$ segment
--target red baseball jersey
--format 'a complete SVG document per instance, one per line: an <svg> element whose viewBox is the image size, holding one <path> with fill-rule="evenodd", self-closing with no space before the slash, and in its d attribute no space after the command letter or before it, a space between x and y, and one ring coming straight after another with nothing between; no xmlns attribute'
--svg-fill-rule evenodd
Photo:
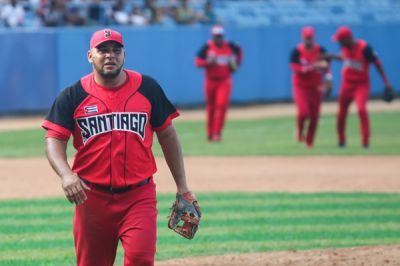
<svg viewBox="0 0 400 266"><path fill-rule="evenodd" d="M372 47L368 45L366 41L362 40L356 40L354 46L350 49L346 47L342 47L341 51L341 55L344 62L342 71L343 79L352 82L369 81L369 67L370 63L377 61L378 59Z"/></svg>
<svg viewBox="0 0 400 266"><path fill-rule="evenodd" d="M318 61L321 54L325 54L326 52L325 48L322 47L317 44L314 45L313 49L309 51L305 48L304 44L300 44L291 52L290 61L290 66L293 71L292 78L292 83L296 86L307 88L315 88L319 86L322 82L323 72L312 69L312 65L317 61Z"/></svg>
<svg viewBox="0 0 400 266"><path fill-rule="evenodd" d="M101 86L94 81L93 73L86 76L76 83L62 91L55 101L42 125L49 132L55 132L67 140L72 133L74 140L74 146L77 151L72 169L76 173L82 178L96 184L120 187L137 183L153 175L156 171L155 159L152 152L153 132L163 130L171 124L172 119L179 115L175 108L167 98L158 83L150 77L129 70L125 70L127 78L124 84L117 88L109 89Z"/></svg>
<svg viewBox="0 0 400 266"><path fill-rule="evenodd" d="M231 42L225 41L223 45L219 47L220 46L215 45L214 41L210 40L201 48L197 55L195 61L197 67L206 67L206 77L213 79L222 79L230 77L232 73L232 70L229 64L230 59L236 60L236 64L240 65L242 61L242 49L238 45ZM216 57L216 65L207 65L207 57Z"/></svg>

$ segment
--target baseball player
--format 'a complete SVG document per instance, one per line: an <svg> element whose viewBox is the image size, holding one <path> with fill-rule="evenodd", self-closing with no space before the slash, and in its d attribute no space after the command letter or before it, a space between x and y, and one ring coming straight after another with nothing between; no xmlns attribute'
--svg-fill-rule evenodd
<svg viewBox="0 0 400 266"><path fill-rule="evenodd" d="M177 201L184 201L185 206L196 207L193 217L197 223L193 228L197 229L200 212L195 196L191 193L187 184L180 145L172 122L179 114L167 98L160 86L153 78L124 68L125 55L123 38L120 33L109 29L93 32L87 57L94 71L62 91L55 101L42 125L47 130L46 139L46 152L48 160L56 173L60 176L63 190L68 200L76 205L73 226L74 239L77 256L77 265L94 266L113 265L119 239L124 249L124 265L153 265L156 245L156 193L153 178L156 168L154 157L151 149L155 132L177 186ZM77 152L71 169L67 161L66 148L71 134L73 138L73 143ZM170 227L188 238L193 237L195 231L182 231L176 226L182 215L182 210L174 211L176 223L169 223ZM191 230L190 224L184 228Z"/></svg>
<svg viewBox="0 0 400 266"><path fill-rule="evenodd" d="M345 127L348 110L351 103L354 99L357 105L360 122L362 141L362 146L368 149L370 142L370 130L369 119L367 109L367 102L370 90L369 68L370 62L375 65L385 85L385 91L389 94L393 94L393 90L391 87L382 65L376 53L370 45L364 40L357 40L353 38L352 31L346 25L338 28L336 33L332 38L333 41L339 43L341 47L341 55L330 55L330 58L343 61L342 78L341 86L339 96L339 110L337 116L338 147L346 147L346 142Z"/></svg>
<svg viewBox="0 0 400 266"><path fill-rule="evenodd" d="M232 75L238 68L242 61L242 49L236 44L224 40L224 28L218 25L212 27L211 31L212 35L212 40L209 40L199 51L195 59L195 66L205 68L205 92L206 100L207 122L207 132L208 140L212 142L217 142L221 141L222 132L223 128L232 88Z"/></svg>
<svg viewBox="0 0 400 266"><path fill-rule="evenodd" d="M290 67L293 73L292 78L294 100L297 106L296 127L297 128L296 135L297 141L304 142L309 149L313 146L316 131L319 118L321 101L323 93L329 93L332 88L332 76L329 69L329 65L327 61L321 59L321 55L325 54L326 50L315 42L315 30L311 27L307 26L302 29L302 43L298 44L292 51L290 57ZM305 125L308 120L308 127L304 133Z"/></svg>

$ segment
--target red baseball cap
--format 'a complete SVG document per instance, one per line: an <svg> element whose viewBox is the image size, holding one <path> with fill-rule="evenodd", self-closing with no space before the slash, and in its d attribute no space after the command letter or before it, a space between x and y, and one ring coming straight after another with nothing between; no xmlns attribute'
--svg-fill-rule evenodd
<svg viewBox="0 0 400 266"><path fill-rule="evenodd" d="M332 41L337 42L345 38L351 38L352 36L352 32L350 28L346 26L342 26L338 28L335 34L335 35L332 36Z"/></svg>
<svg viewBox="0 0 400 266"><path fill-rule="evenodd" d="M211 29L212 36L213 35L224 35L224 28L222 26L218 25L214 26Z"/></svg>
<svg viewBox="0 0 400 266"><path fill-rule="evenodd" d="M122 35L118 32L107 28L94 32L93 34L90 41L90 49L94 48L103 43L109 41L113 41L118 43L124 46L123 39Z"/></svg>
<svg viewBox="0 0 400 266"><path fill-rule="evenodd" d="M315 37L315 32L314 28L310 26L305 26L307 27L303 27L302 32L302 37L303 39L311 37Z"/></svg>

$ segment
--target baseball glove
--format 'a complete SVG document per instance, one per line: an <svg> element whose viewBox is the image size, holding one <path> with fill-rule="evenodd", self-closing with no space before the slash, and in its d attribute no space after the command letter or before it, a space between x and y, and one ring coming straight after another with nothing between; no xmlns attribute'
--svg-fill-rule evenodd
<svg viewBox="0 0 400 266"><path fill-rule="evenodd" d="M389 85L387 86L385 86L384 89L382 96L382 98L385 102L389 102L388 103L392 101L395 97L394 89Z"/></svg>
<svg viewBox="0 0 400 266"><path fill-rule="evenodd" d="M200 223L201 215L200 207L196 198L194 194L190 191L181 195L177 194L176 196L176 200L173 204L172 208L172 212L168 222L168 227L187 239L193 239Z"/></svg>

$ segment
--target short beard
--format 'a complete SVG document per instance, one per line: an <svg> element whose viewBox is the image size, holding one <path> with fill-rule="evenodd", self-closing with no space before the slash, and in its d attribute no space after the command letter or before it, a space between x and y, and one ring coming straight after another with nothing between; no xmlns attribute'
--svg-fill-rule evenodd
<svg viewBox="0 0 400 266"><path fill-rule="evenodd" d="M99 71L98 71L101 76L105 79L113 79L117 77L120 73L122 69L122 65L121 67L113 71L109 72L104 72L103 70Z"/></svg>

